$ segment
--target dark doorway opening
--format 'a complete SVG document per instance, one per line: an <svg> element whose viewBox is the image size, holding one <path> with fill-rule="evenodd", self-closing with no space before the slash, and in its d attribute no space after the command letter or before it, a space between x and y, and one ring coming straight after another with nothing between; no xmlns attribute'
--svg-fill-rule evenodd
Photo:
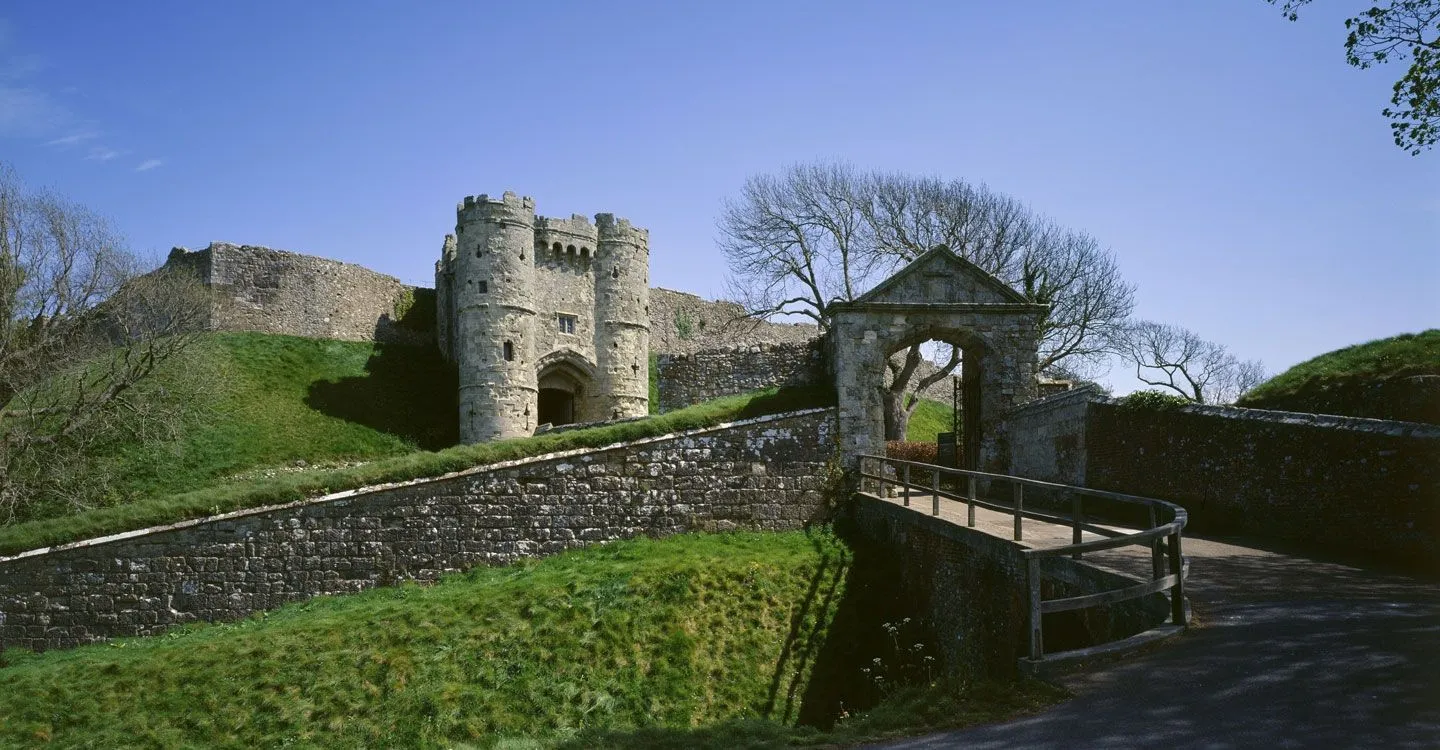
<svg viewBox="0 0 1440 750"><path fill-rule="evenodd" d="M575 397L573 393L565 390L554 388L540 388L538 396L538 424L566 425L575 422Z"/></svg>

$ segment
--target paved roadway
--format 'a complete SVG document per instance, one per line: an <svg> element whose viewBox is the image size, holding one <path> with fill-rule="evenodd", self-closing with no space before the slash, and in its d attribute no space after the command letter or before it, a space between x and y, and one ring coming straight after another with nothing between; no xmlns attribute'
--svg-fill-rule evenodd
<svg viewBox="0 0 1440 750"><path fill-rule="evenodd" d="M1196 620L1189 633L1089 673L1059 679L1076 697L1047 712L1009 722L877 745L894 750L937 750L941 748L1407 748L1440 749L1440 585L1405 576L1263 550L1237 542L1187 537L1184 552L1192 560L1188 589ZM1024 530L1027 543L1044 546L1070 542L1070 529L1026 520ZM1130 553L1097 553L1095 563L1141 572L1149 568L1148 548ZM1013 517L980 509L976 525L1009 539ZM964 524L964 505L942 500L942 517ZM931 512L929 497L911 501L916 511Z"/></svg>

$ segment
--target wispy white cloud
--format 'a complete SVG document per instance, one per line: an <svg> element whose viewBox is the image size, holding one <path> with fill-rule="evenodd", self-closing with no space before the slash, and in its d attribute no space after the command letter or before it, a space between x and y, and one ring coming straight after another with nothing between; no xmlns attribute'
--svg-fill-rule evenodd
<svg viewBox="0 0 1440 750"><path fill-rule="evenodd" d="M85 158L88 160L103 161L109 161L129 153L128 151L123 151L115 149L102 145L98 145L90 148L89 152Z"/></svg>
<svg viewBox="0 0 1440 750"><path fill-rule="evenodd" d="M43 137L61 128L72 119L68 111L44 92L33 88L0 84L0 137Z"/></svg>
<svg viewBox="0 0 1440 750"><path fill-rule="evenodd" d="M136 167L135 171L140 172L148 171L154 169L163 165L163 160L151 158L142 162Z"/></svg>
<svg viewBox="0 0 1440 750"><path fill-rule="evenodd" d="M66 148L97 138L99 134L90 130L89 132L80 132L51 140L46 143L47 146L52 146Z"/></svg>

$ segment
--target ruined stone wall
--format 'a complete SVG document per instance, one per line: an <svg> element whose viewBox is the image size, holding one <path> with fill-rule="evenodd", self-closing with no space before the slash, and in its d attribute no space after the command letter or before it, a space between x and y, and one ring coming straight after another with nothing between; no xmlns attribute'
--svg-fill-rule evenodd
<svg viewBox="0 0 1440 750"><path fill-rule="evenodd" d="M697 529L788 530L827 513L828 464L834 448L834 410L820 409L780 415L602 449L588 449L504 463L434 479L340 494L280 507L240 512L0 559L0 646L36 649L60 648L123 635L153 634L178 623L231 620L317 595L350 593L402 579L435 580L443 573L549 554L577 546L642 535L661 535Z"/></svg>
<svg viewBox="0 0 1440 750"><path fill-rule="evenodd" d="M353 264L263 247L216 242L197 252L175 247L165 265L194 270L216 295L210 326L214 330L247 331L348 340L424 344L434 340L433 316L415 308L434 304L431 290L416 289L396 279ZM418 320L401 320L418 312Z"/></svg>
<svg viewBox="0 0 1440 750"><path fill-rule="evenodd" d="M817 338L820 334L817 326L805 324L775 323L745 318L743 308L735 302L705 300L695 295L661 288L651 288L649 301L650 331L650 349L658 354L687 354L708 350L745 348L761 345L802 343Z"/></svg>
<svg viewBox="0 0 1440 750"><path fill-rule="evenodd" d="M822 344L817 340L785 344L761 344L738 348L713 350L678 355L661 355L656 359L660 410L664 412L724 396L739 394L770 387L818 385L827 381Z"/></svg>

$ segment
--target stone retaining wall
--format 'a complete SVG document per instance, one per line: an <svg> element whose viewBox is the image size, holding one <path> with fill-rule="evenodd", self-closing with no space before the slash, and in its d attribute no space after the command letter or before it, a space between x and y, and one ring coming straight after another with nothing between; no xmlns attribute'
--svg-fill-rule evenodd
<svg viewBox="0 0 1440 750"><path fill-rule="evenodd" d="M1019 544L862 494L853 498L853 529L866 543L880 545L896 565L892 582L937 640L940 665L947 675L966 681L979 677L1008 678L1016 675L1018 659L1028 654L1028 602L1025 561ZM1047 653L1119 640L1164 622L1169 612L1168 599L1161 593L1115 605L1046 615L1043 625ZM1071 558L1055 557L1043 560L1042 597L1052 599L1124 588L1138 583L1130 578Z"/></svg>
<svg viewBox="0 0 1440 750"><path fill-rule="evenodd" d="M740 348L719 349L679 355L660 355L657 361L657 371L660 411L669 411L724 396L739 394L774 386L803 386L825 382L826 374L822 347L818 340L783 344L762 344Z"/></svg>
<svg viewBox="0 0 1440 750"><path fill-rule="evenodd" d="M400 580L433 581L444 573L550 554L577 546L640 535L660 535L698 529L791 530L826 515L828 464L835 448L835 417L830 408L769 417L604 449L576 451L505 463L439 478L339 494L280 507L257 509L0 558L0 646L44 650L127 635L152 634L185 622L231 620L318 595L350 593Z"/></svg>

